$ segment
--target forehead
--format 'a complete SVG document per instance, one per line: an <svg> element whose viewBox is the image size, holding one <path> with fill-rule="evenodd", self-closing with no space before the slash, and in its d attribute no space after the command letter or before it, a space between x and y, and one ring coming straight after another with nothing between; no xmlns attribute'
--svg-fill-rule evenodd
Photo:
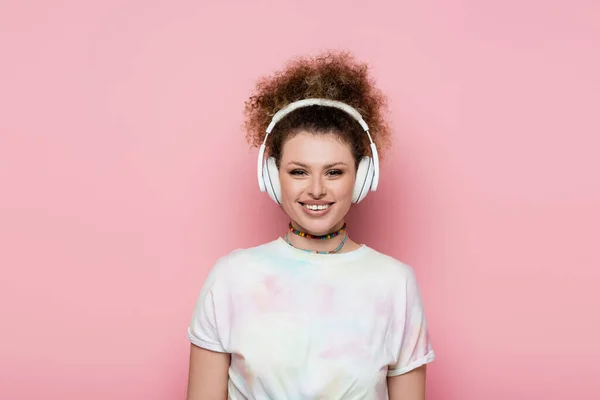
<svg viewBox="0 0 600 400"><path fill-rule="evenodd" d="M349 162L353 159L349 145L345 143L336 135L319 133L315 134L308 132L299 132L288 140L285 143L282 149L281 162L294 161L301 161L307 163L327 163L340 161L345 162Z"/></svg>

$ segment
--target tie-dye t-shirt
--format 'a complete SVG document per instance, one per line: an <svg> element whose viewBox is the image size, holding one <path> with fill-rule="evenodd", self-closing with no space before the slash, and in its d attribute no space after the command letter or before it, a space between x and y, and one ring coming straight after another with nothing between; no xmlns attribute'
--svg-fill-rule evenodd
<svg viewBox="0 0 600 400"><path fill-rule="evenodd" d="M218 260L206 280L199 295L187 334L193 344L208 350L231 353L228 390L229 399L264 399L285 400L322 399L387 399L386 376L400 375L434 360L435 355L429 340L428 331L420 294L414 272L410 267L365 245L348 253L330 254L314 254L295 249L281 239L248 249L239 249Z"/></svg>

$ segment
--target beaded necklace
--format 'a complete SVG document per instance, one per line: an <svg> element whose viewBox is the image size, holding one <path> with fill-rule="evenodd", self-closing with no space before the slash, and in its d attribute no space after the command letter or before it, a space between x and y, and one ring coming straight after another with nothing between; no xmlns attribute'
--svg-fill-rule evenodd
<svg viewBox="0 0 600 400"><path fill-rule="evenodd" d="M321 251L302 249L295 247L289 240L288 235L286 232L285 239L287 243L287 244L296 249L306 252L310 253L323 254L328 254L337 253L345 244L348 238L348 234L347 233L342 241L339 246L335 249L331 251Z"/></svg>
<svg viewBox="0 0 600 400"><path fill-rule="evenodd" d="M346 228L346 223L344 223L344 224L340 230L327 234L319 236L312 235L308 233L300 231L294 228L293 227L291 221L289 224L289 230L296 235L310 239L324 240L333 238L345 232Z"/></svg>

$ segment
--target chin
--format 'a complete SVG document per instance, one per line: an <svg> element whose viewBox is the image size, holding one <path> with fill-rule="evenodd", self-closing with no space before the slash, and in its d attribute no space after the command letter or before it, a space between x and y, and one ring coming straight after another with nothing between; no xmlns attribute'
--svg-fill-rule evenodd
<svg viewBox="0 0 600 400"><path fill-rule="evenodd" d="M318 219L306 218L301 217L296 219L295 220L296 224L300 225L306 232L315 235L322 235L327 234L332 232L336 226L340 221L340 219L334 218Z"/></svg>

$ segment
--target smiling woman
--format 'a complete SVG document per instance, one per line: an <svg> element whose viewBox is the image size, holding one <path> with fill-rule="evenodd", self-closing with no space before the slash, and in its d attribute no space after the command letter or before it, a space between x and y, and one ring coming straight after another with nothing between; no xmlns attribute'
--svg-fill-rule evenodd
<svg viewBox="0 0 600 400"><path fill-rule="evenodd" d="M213 399L389 399L423 400L425 396L425 365L436 358L429 339L425 315L414 271L408 265L350 239L345 221L349 209L377 188L379 180L379 152L388 148L390 132L383 116L385 100L368 76L366 65L357 62L347 53L328 53L318 57L296 59L276 74L261 79L246 106L246 128L249 141L259 147L257 170L259 186L280 206L290 219L288 229L281 237L257 247L237 250L219 259L202 288L188 329L191 348L188 400Z"/></svg>

